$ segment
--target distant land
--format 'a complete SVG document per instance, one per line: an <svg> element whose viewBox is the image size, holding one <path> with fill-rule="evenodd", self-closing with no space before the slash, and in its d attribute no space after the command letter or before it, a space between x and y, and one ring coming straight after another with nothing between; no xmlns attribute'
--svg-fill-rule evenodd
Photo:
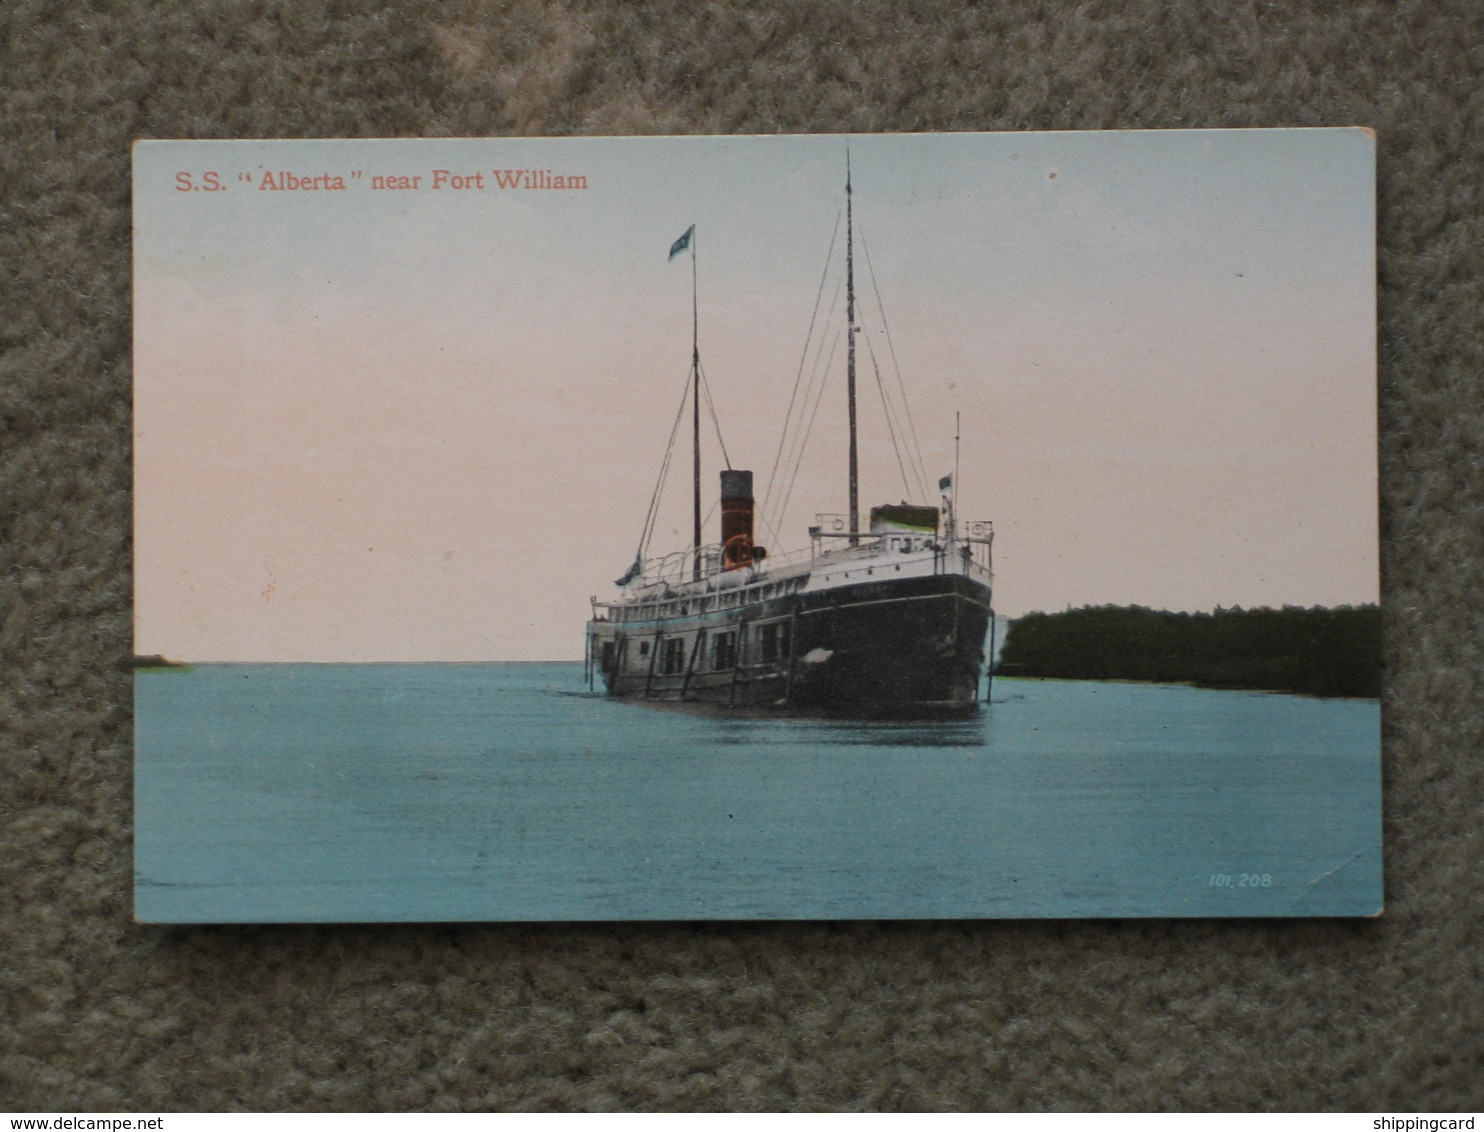
<svg viewBox="0 0 1484 1132"><path fill-rule="evenodd" d="M188 669L190 665L180 662L171 660L159 654L136 655L130 658L128 667L135 670L164 668L173 669Z"/></svg>
<svg viewBox="0 0 1484 1132"><path fill-rule="evenodd" d="M1211 613L1172 612L1138 607L1093 606L1059 613L1030 613L1013 621L995 670L998 675L1072 679L1186 683L1211 688L1261 690L1333 697L1379 697L1381 682L1381 619L1378 605L1329 608L1219 609Z"/></svg>

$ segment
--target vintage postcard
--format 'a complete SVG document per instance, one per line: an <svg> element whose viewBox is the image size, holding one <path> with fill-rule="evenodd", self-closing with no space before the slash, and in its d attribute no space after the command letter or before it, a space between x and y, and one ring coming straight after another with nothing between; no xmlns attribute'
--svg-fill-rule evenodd
<svg viewBox="0 0 1484 1132"><path fill-rule="evenodd" d="M1361 129L1083 133L641 138L139 142L134 153L136 917L147 922L1370 916L1382 910L1373 134Z"/></svg>

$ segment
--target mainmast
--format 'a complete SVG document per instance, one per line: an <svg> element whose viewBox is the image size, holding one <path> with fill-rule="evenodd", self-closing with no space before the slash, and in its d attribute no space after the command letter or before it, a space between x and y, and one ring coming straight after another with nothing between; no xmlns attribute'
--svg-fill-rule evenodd
<svg viewBox="0 0 1484 1132"><path fill-rule="evenodd" d="M695 226L693 224L690 231L690 249L692 253L693 279L693 355L692 359L693 443L693 544L695 551L693 571L693 579L699 581L702 575L701 556L702 534L700 444L699 403L701 394L698 343L697 282Z"/></svg>
<svg viewBox="0 0 1484 1132"><path fill-rule="evenodd" d="M848 144L847 147L847 181L846 185L847 203L846 213L847 225L847 380L849 436L849 518L852 546L858 545L858 469L855 346L855 302L853 278L853 228L851 199L852 195Z"/></svg>

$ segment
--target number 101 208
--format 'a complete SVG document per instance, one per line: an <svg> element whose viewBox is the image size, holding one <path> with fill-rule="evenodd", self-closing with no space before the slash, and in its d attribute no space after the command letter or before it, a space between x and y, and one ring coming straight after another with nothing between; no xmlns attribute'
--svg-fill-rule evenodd
<svg viewBox="0 0 1484 1132"><path fill-rule="evenodd" d="M1271 888L1273 881L1272 874L1243 873L1231 874L1218 873L1210 875L1209 886L1223 888Z"/></svg>

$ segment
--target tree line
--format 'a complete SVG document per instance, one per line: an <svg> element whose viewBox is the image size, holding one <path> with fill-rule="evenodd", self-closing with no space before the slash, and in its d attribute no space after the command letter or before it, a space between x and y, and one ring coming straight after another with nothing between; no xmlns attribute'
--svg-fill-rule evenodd
<svg viewBox="0 0 1484 1132"><path fill-rule="evenodd" d="M1186 683L1213 688L1279 691L1324 696L1379 697L1381 680L1381 619L1378 605L1233 609L1191 613L1116 606L1085 607L1058 613L1031 613L1013 621L995 671L1006 676Z"/></svg>

